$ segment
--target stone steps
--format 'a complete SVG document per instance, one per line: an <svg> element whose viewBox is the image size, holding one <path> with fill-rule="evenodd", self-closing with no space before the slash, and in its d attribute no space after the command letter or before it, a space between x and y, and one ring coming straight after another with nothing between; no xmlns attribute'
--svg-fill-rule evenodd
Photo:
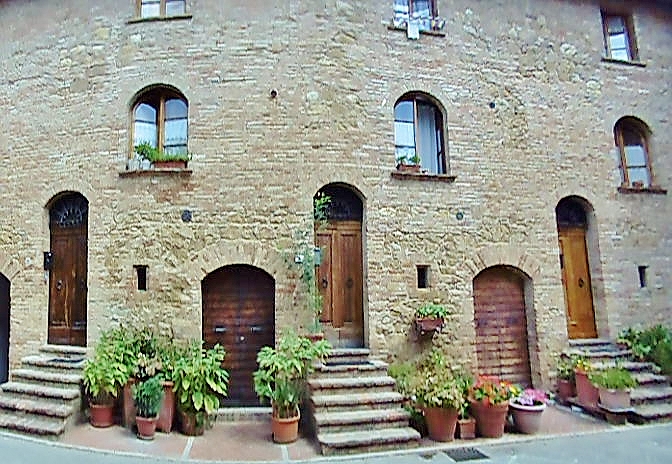
<svg viewBox="0 0 672 464"><path fill-rule="evenodd" d="M401 407L405 397L395 391L395 380L387 375L387 364L381 361L369 359L369 349L338 349L332 351L324 364L318 365L308 381L310 396L309 402L312 415L312 421L323 455L357 453L418 446L420 434L408 425L410 414Z"/></svg>
<svg viewBox="0 0 672 464"><path fill-rule="evenodd" d="M661 403L672 403L672 387L668 386L650 387L638 387L631 390L631 404L636 405L648 404L651 405Z"/></svg>
<svg viewBox="0 0 672 464"><path fill-rule="evenodd" d="M668 403L663 403L659 404L642 404L634 406L634 412L629 415L629 419L634 422L641 423L665 420L672 420L672 404Z"/></svg>
<svg viewBox="0 0 672 464"><path fill-rule="evenodd" d="M20 433L56 438L72 424L78 420L81 407L81 377L86 349L81 347L46 345L40 349L39 354L28 356L22 359L22 367L10 372L11 381L0 385L0 430L9 430Z"/></svg>
<svg viewBox="0 0 672 464"><path fill-rule="evenodd" d="M347 454L390 450L392 449L396 450L404 447L417 447L420 439L420 434L415 430L409 427L403 428L393 428L377 430L371 430L364 432L348 432L328 433L318 434L318 440L320 443L322 455Z"/></svg>

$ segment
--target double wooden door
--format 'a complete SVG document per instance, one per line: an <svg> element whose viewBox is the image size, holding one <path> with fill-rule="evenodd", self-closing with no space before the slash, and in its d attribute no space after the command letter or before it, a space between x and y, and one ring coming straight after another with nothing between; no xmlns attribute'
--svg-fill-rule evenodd
<svg viewBox="0 0 672 464"><path fill-rule="evenodd" d="M88 228L88 204L82 196L73 196L60 199L52 209L50 225L52 262L50 270L48 340L50 344L86 346L87 314L87 298L88 286L87 282Z"/></svg>
<svg viewBox="0 0 672 464"><path fill-rule="evenodd" d="M275 303L275 288L274 279L262 270L248 265L233 265L221 268L208 275L202 282L203 322L203 337L206 347L211 347L218 343L222 345L226 351L224 365L230 373L228 396L222 402L230 406L251 406L258 405L258 399L254 389L252 376L257 367L256 356L261 346L275 346L275 325L274 321Z"/></svg>
<svg viewBox="0 0 672 464"><path fill-rule="evenodd" d="M527 322L525 310L524 283L521 277L509 268L503 267L494 267L484 271L475 278L473 283L477 357L479 373L496 376L504 380L525 386L531 386L531 377L529 357Z"/></svg>
<svg viewBox="0 0 672 464"><path fill-rule="evenodd" d="M317 231L317 244L322 252L322 261L317 272L317 282L323 301L323 309L320 319L326 337L334 347L363 347L363 278L361 221L331 221L327 226Z"/></svg>
<svg viewBox="0 0 672 464"><path fill-rule="evenodd" d="M593 302L591 280L588 262L585 229L581 227L563 227L558 230L559 235L560 259L567 311L568 335L570 339L595 338L597 335Z"/></svg>

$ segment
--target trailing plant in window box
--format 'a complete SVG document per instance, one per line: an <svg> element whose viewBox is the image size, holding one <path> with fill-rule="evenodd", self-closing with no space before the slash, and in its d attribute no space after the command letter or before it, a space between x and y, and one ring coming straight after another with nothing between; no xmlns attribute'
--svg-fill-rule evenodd
<svg viewBox="0 0 672 464"><path fill-rule="evenodd" d="M186 167L186 163L191 159L191 154L186 152L178 153L167 153L153 146L149 142L144 142L135 146L135 151L141 158L146 159L155 164L165 162L182 162Z"/></svg>
<svg viewBox="0 0 672 464"><path fill-rule="evenodd" d="M415 319L416 328L422 333L439 330L443 327L444 319L448 316L449 312L447 308L443 305L434 303L425 303L416 310Z"/></svg>

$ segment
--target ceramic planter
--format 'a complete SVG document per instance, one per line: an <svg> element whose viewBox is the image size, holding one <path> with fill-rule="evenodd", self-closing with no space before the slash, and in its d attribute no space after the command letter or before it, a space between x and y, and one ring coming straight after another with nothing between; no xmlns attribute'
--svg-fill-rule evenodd
<svg viewBox="0 0 672 464"><path fill-rule="evenodd" d="M494 405L480 401L471 401L471 410L476 420L477 431L479 436L489 438L498 438L503 435L507 416L509 408L508 402L500 404Z"/></svg>
<svg viewBox="0 0 672 464"><path fill-rule="evenodd" d="M558 381L558 397L561 402L565 403L571 398L576 397L576 388L574 382L568 380L562 379Z"/></svg>
<svg viewBox="0 0 672 464"><path fill-rule="evenodd" d="M144 440L153 440L155 435L157 421L157 417L151 418L147 418L136 416L135 420L137 427L137 437Z"/></svg>
<svg viewBox="0 0 672 464"><path fill-rule="evenodd" d="M411 164L399 163L397 166L397 170L401 172L414 173L420 173L421 168L420 165L415 164Z"/></svg>
<svg viewBox="0 0 672 464"><path fill-rule="evenodd" d="M459 411L451 408L425 407L423 411L427 425L429 438L435 441L444 442L453 441L455 434L455 430Z"/></svg>
<svg viewBox="0 0 672 464"><path fill-rule="evenodd" d="M474 418L471 417L466 419L459 419L457 423L457 435L459 439L467 440L476 438L476 422Z"/></svg>
<svg viewBox="0 0 672 464"><path fill-rule="evenodd" d="M416 328L418 332L423 333L438 331L443 327L444 322L442 318L418 317L415 321Z"/></svg>
<svg viewBox="0 0 672 464"><path fill-rule="evenodd" d="M106 405L90 404L90 422L93 427L102 428L109 427L114 424L113 415L113 405Z"/></svg>
<svg viewBox="0 0 672 464"><path fill-rule="evenodd" d="M204 423L199 425L198 423L196 414L188 413L183 411L179 411L180 423L180 429L183 434L189 436L198 436L203 435L204 431Z"/></svg>
<svg viewBox="0 0 672 464"><path fill-rule="evenodd" d="M622 390L608 389L600 387L599 390L599 398L600 406L609 410L617 410L628 409L631 407L630 392L629 390Z"/></svg>
<svg viewBox="0 0 672 464"><path fill-rule="evenodd" d="M134 378L131 378L124 386L123 390L122 413L122 423L126 428L131 428L135 425L136 409L133 399L132 390L132 386L138 381Z"/></svg>
<svg viewBox="0 0 672 464"><path fill-rule="evenodd" d="M273 415L271 424L272 426L273 441L276 443L291 443L297 440L298 436L298 428L300 417L300 412L295 417L289 418L280 418Z"/></svg>
<svg viewBox="0 0 672 464"><path fill-rule="evenodd" d="M167 433L171 432L174 419L175 399L173 388L174 383L169 381L164 381L163 383L164 395L161 406L157 423L157 429L163 432Z"/></svg>
<svg viewBox="0 0 672 464"><path fill-rule="evenodd" d="M579 370L575 370L576 388L578 400L581 405L588 408L596 409L599 398L599 390L591 382L588 377L587 373Z"/></svg>
<svg viewBox="0 0 672 464"><path fill-rule="evenodd" d="M533 434L537 433L541 425L542 414L546 408L546 404L529 406L517 404L512 401L510 404L510 409L515 427L520 433L527 434Z"/></svg>
<svg viewBox="0 0 672 464"><path fill-rule="evenodd" d="M154 168L159 170L162 169L186 169L187 165L187 161L174 160L176 161L156 161L152 163Z"/></svg>

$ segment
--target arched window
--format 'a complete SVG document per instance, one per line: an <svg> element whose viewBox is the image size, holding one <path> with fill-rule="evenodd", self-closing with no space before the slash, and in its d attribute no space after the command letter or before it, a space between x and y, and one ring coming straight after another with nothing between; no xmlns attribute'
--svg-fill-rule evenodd
<svg viewBox="0 0 672 464"><path fill-rule="evenodd" d="M614 129L615 142L620 154L620 165L622 177L622 187L633 188L651 187L652 183L652 175L650 165L648 142L650 132L645 123L638 119L633 117L624 117L617 122Z"/></svg>
<svg viewBox="0 0 672 464"><path fill-rule="evenodd" d="M436 174L445 174L447 170L445 151L443 123L443 114L436 104L428 97L422 94L406 94L396 103L394 112L395 118L395 155L398 162L406 162L411 161L412 164L419 164L424 172Z"/></svg>
<svg viewBox="0 0 672 464"><path fill-rule="evenodd" d="M184 96L177 90L165 87L154 87L140 93L133 107L132 113L133 119L133 147L146 142L167 154L178 154L187 153L188 113L188 104Z"/></svg>

